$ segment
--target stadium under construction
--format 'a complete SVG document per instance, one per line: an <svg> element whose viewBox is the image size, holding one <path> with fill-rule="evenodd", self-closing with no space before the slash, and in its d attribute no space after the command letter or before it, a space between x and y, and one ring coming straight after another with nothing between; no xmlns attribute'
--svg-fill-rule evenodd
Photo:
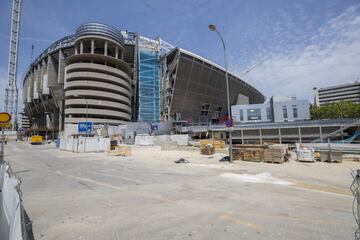
<svg viewBox="0 0 360 240"><path fill-rule="evenodd" d="M59 132L63 132L66 126L75 126L79 123L90 122L100 127L130 125L134 128L134 122L140 123L144 133L152 132L151 124L162 122L173 124L172 130L195 135L202 132L220 132L219 138L225 138L227 130L221 120L228 116L227 109L225 75L225 69L209 60L157 38L149 39L134 32L122 31L107 25L96 23L85 23L76 29L74 34L58 40L42 52L30 65L24 74L23 85L23 95L24 111L23 118L27 121L23 126L29 126L26 131L54 138ZM300 125L296 123L267 123L256 123L252 125L236 123L234 127L234 141L241 142L277 141L282 142L311 141L335 134L337 139L353 135L352 126L359 126L357 121L344 122L340 121L331 122L325 120L321 121L303 121ZM265 103L265 96L256 89L230 72L229 77L230 105L253 104ZM133 132L141 133L139 129ZM346 132L350 128L350 133Z"/></svg>
<svg viewBox="0 0 360 240"><path fill-rule="evenodd" d="M175 47L159 38L153 40L142 36L134 32L122 31L100 23L85 23L76 29L75 34L60 39L47 48L31 63L24 76L23 83L23 94L24 112L30 121L31 129L35 130L48 129L53 129L57 132L63 130L65 124L75 124L79 122L91 122L95 124L114 125L121 125L130 122L156 122L173 120L190 122L215 122L223 116L227 115L226 106L225 70L211 61L183 49ZM230 73L230 98L231 104L237 104L242 99L246 99L246 103L261 103L265 102L265 96L253 87Z"/></svg>

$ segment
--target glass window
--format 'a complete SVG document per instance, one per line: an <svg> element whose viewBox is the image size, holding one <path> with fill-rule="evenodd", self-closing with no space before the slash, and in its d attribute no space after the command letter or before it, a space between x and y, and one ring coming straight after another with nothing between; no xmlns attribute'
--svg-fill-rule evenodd
<svg viewBox="0 0 360 240"><path fill-rule="evenodd" d="M222 108L223 107L219 106L216 108L216 112L220 114L221 114L222 110Z"/></svg>
<svg viewBox="0 0 360 240"><path fill-rule="evenodd" d="M244 118L243 111L241 108L239 111L240 121L244 121Z"/></svg>
<svg viewBox="0 0 360 240"><path fill-rule="evenodd" d="M247 119L250 120L261 120L261 110L260 108L257 108L253 109L248 109L247 112Z"/></svg>
<svg viewBox="0 0 360 240"><path fill-rule="evenodd" d="M285 105L282 107L283 111L283 118L288 118L287 109L286 105Z"/></svg>
<svg viewBox="0 0 360 240"><path fill-rule="evenodd" d="M293 117L296 118L298 117L298 114L297 105L294 105L292 106L293 110Z"/></svg>
<svg viewBox="0 0 360 240"><path fill-rule="evenodd" d="M209 111L210 105L211 104L204 103L204 105L203 103L201 107L201 111L200 115L203 116L207 116Z"/></svg>
<svg viewBox="0 0 360 240"><path fill-rule="evenodd" d="M267 115L267 119L270 120L271 120L271 113L270 108L268 108L266 109Z"/></svg>

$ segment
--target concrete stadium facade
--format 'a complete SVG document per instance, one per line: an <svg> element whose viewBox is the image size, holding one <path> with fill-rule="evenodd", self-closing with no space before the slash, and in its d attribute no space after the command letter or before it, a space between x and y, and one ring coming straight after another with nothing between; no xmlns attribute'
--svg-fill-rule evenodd
<svg viewBox="0 0 360 240"><path fill-rule="evenodd" d="M188 51L175 47L159 38L154 40L146 38L135 33L124 31L99 23L85 23L79 27L73 35L67 36L51 45L33 61L24 75L23 84L23 94L24 112L29 117L32 129L37 130L54 128L58 131L62 131L67 123L71 124L88 121L98 124L120 125L132 121L143 121L147 122L166 121L208 122L213 121L227 114L226 109L225 73L224 69L208 60ZM240 95L247 98L250 103L261 103L265 101L264 95L254 88L234 75L230 73L230 94L231 104L236 104Z"/></svg>

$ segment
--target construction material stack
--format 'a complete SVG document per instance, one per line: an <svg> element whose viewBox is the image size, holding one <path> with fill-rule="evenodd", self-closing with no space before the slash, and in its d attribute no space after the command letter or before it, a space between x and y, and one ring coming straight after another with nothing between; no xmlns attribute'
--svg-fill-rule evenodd
<svg viewBox="0 0 360 240"><path fill-rule="evenodd" d="M241 145L234 145L233 152L233 159L236 160L251 161L255 162L259 162L263 161L264 151L266 147L266 145L260 144L243 144Z"/></svg>
<svg viewBox="0 0 360 240"><path fill-rule="evenodd" d="M297 161L308 162L315 162L314 151L314 149L310 147L305 147L304 145L297 143L296 144L296 149L297 157Z"/></svg>
<svg viewBox="0 0 360 240"><path fill-rule="evenodd" d="M216 149L221 149L225 148L225 142L220 140L216 140L206 139L207 140L202 140L198 141L200 142L200 148L204 148L206 145L210 144Z"/></svg>
<svg viewBox="0 0 360 240"><path fill-rule="evenodd" d="M287 160L287 156L288 152L287 153L288 147L286 144L275 144L273 145L268 145L268 146L264 151L264 162L273 163L283 163Z"/></svg>
<svg viewBox="0 0 360 240"><path fill-rule="evenodd" d="M200 148L201 154L207 155L211 155L215 154L215 148L212 144L209 144L205 145L206 146Z"/></svg>

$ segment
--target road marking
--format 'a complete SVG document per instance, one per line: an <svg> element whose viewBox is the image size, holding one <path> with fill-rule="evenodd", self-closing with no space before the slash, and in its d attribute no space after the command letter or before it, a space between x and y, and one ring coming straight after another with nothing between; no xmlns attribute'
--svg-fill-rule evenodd
<svg viewBox="0 0 360 240"><path fill-rule="evenodd" d="M350 190L342 188L334 187L330 186L318 185L300 182L298 182L294 187L299 189L315 191L316 192L331 194L343 196L353 196Z"/></svg>
<svg viewBox="0 0 360 240"><path fill-rule="evenodd" d="M219 217L222 219L230 221L238 225L246 226L247 227L257 230L257 231L261 229L261 226L258 224L254 223L244 220L242 220L236 217L235 216L228 213L223 213L225 214L221 214Z"/></svg>
<svg viewBox="0 0 360 240"><path fill-rule="evenodd" d="M79 181L83 181L94 184L100 186L108 188L119 191L126 192L145 197L156 199L167 203L171 203L175 201L173 200L162 197L158 195L153 195L141 193L136 191L132 191L110 184L103 182L98 181L87 178L86 178L75 176L58 171L57 171L53 173L55 173L61 176L63 176L74 179Z"/></svg>

